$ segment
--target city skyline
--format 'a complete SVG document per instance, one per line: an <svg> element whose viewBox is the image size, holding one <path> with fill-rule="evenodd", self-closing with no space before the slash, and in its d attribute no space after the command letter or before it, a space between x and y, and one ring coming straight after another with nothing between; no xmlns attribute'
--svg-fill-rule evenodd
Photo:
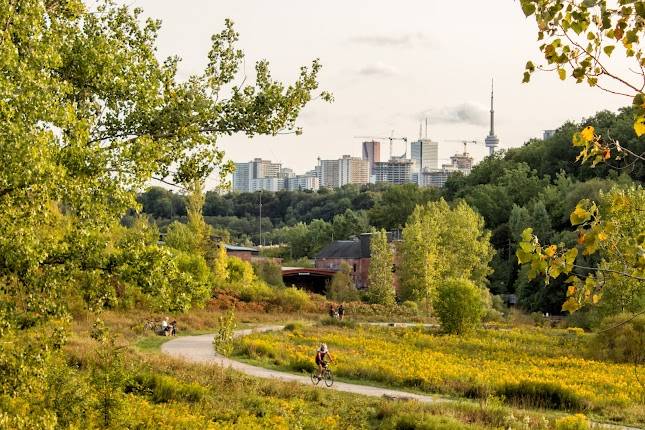
<svg viewBox="0 0 645 430"><path fill-rule="evenodd" d="M529 86L521 83L525 62L540 59L535 23L525 18L518 4L511 2L486 2L467 0L462 2L412 1L402 5L378 1L368 3L329 1L324 7L288 0L269 4L245 0L213 2L187 0L180 5L169 0L129 0L123 4L143 8L145 16L162 19L158 56L178 55L183 58L178 71L183 78L202 69L208 60L209 36L223 28L225 18L232 18L240 35L240 47L246 53L245 70L248 79L253 79L253 66L256 60L268 59L274 78L291 82L301 66L318 57L324 67L320 75L320 88L334 93L335 101L330 104L317 100L303 110L298 123L303 129L303 136L264 136L251 139L241 135L223 137L219 143L229 160L248 160L258 157L279 161L299 172L307 171L315 158L327 159L342 154L361 156L360 141L352 136L407 136L410 143L417 137L419 124L427 115L430 119L428 136L434 140L484 140L489 131L488 112L491 78L495 79L495 126L501 149L520 146L532 137L541 137L543 130L555 129L568 120L577 121L604 109L615 110L630 103L628 99L558 79L554 73L537 73ZM455 142L440 147L439 164L446 163L462 146ZM473 144L467 149L478 163L488 152L483 144ZM394 144L394 154L404 153L401 141ZM390 153L386 143L382 142L382 155Z"/></svg>

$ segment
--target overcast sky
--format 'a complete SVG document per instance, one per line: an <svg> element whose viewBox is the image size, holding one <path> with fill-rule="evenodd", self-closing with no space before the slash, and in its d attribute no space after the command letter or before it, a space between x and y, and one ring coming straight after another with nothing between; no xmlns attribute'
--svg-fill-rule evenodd
<svg viewBox="0 0 645 430"><path fill-rule="evenodd" d="M525 19L516 0L336 1L315 2L287 0L127 0L127 4L143 8L146 16L162 19L162 27L158 43L160 57L177 54L182 58L181 76L197 73L205 66L211 35L222 29L225 18L232 18L241 37L240 44L246 55L246 70L251 73L256 60L269 59L274 77L291 82L297 75L299 67L318 57L324 66L320 78L321 88L333 92L335 103L314 102L304 110L300 121L305 133L301 136L262 137L251 139L241 136L222 138L221 143L229 159L245 162L257 156L281 163L301 173L314 167L317 157L336 158L344 154L360 155L360 140L353 136L406 136L412 140L419 135L419 120L429 114L430 122L428 136L433 139L484 139L488 132L488 115L491 77L495 79L496 132L502 148L520 146L529 138L541 136L542 130L555 128L567 120L577 120L603 109L615 110L630 101L585 86L560 82L554 74L536 74L529 85L520 83L526 60L540 60L534 22ZM459 143L441 142L439 157L445 159L463 147ZM468 149L479 161L486 152L481 143ZM399 142L394 153L402 153L405 147ZM384 142L382 157L389 152Z"/></svg>

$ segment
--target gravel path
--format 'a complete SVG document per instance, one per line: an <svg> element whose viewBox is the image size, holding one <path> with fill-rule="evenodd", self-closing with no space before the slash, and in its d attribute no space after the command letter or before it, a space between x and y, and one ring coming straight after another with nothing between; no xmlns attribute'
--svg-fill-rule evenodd
<svg viewBox="0 0 645 430"><path fill-rule="evenodd" d="M216 353L213 346L213 334L206 334L197 336L183 336L164 343L161 347L162 353L196 363L210 363L233 369L250 376L268 379L272 379L303 384L312 385L309 375L300 375L268 369L244 363L228 358ZM382 397L390 399L415 400L426 403L437 402L453 402L453 400L439 397L418 394L378 387L339 382L335 381L333 386L328 389L374 397ZM242 337L254 333L283 330L284 326L280 325L268 325L260 327L235 331L234 337ZM597 429L618 430L640 430L637 428L608 424L592 423L593 428ZM379 323L378 325L394 326L394 323ZM396 323L396 326L408 326L403 323Z"/></svg>

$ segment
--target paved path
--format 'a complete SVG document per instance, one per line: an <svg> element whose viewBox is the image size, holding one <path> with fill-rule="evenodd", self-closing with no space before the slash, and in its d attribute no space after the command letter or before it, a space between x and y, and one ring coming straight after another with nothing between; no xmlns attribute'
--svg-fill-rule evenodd
<svg viewBox="0 0 645 430"><path fill-rule="evenodd" d="M181 358L191 362L202 363L210 363L233 369L250 376L268 379L272 379L303 384L312 385L310 377L306 375L300 375L268 369L233 360L216 353L213 346L214 334L207 334L196 336L182 336L162 344L161 351L166 354L176 358ZM455 400L433 396L416 394L403 391L365 385L361 385L339 382L335 381L331 389L344 392L376 397L383 397L391 399L414 400L426 403L443 402L451 402ZM242 337L254 333L283 330L284 326L280 325L268 325L260 327L235 331L234 337ZM609 424L592 423L593 428L612 430L640 430L636 428ZM379 325L395 326L391 323L379 323ZM396 323L396 326L406 326L406 323Z"/></svg>
<svg viewBox="0 0 645 430"><path fill-rule="evenodd" d="M162 344L161 349L163 353L189 361L201 363L212 363L231 368L254 377L266 378L312 385L309 375L300 375L262 368L227 358L216 353L213 347L213 334L195 336L183 336ZM330 389L375 397L383 397L395 399L412 399L424 402L446 401L441 398L370 386L346 383L336 381ZM252 333L283 330L284 326L272 325L251 329L239 330L234 333L236 337L246 336Z"/></svg>

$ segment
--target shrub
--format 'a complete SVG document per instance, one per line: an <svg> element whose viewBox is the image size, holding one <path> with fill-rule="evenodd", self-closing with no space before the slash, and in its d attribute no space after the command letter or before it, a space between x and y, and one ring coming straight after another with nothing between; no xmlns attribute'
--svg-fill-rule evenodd
<svg viewBox="0 0 645 430"><path fill-rule="evenodd" d="M247 302L268 302L274 300L276 296L276 290L268 285L261 281L255 281L251 283L240 287L238 293L240 300Z"/></svg>
<svg viewBox="0 0 645 430"><path fill-rule="evenodd" d="M311 300L306 292L293 287L278 289L272 303L278 306L283 310L289 312L300 311L311 305Z"/></svg>
<svg viewBox="0 0 645 430"><path fill-rule="evenodd" d="M360 295L358 291L355 287L351 275L352 268L347 263L343 263L340 270L334 274L332 281L327 290L326 295L328 299L338 302L348 302L360 300Z"/></svg>
<svg viewBox="0 0 645 430"><path fill-rule="evenodd" d="M418 313L419 309L418 310L418 305L416 302L408 300L406 300L400 305L407 309L416 314Z"/></svg>
<svg viewBox="0 0 645 430"><path fill-rule="evenodd" d="M610 360L615 362L640 364L645 362L645 315L636 316L629 314L622 314L604 319L601 324L600 329L594 336L591 345L593 353L597 358Z"/></svg>
<svg viewBox="0 0 645 430"><path fill-rule="evenodd" d="M498 389L497 395L505 397L506 401L519 407L528 408L538 408L568 410L582 410L585 406L584 401L573 392L558 384L527 381L523 381L513 384L507 384Z"/></svg>
<svg viewBox="0 0 645 430"><path fill-rule="evenodd" d="M485 310L480 289L473 283L469 280L451 278L437 287L435 300L433 306L437 316L441 322L442 327L445 332L452 333L463 333L469 331L479 325Z"/></svg>
<svg viewBox="0 0 645 430"><path fill-rule="evenodd" d="M395 416L394 429L399 430L464 430L470 428L466 425L461 423L450 417L430 415L408 414Z"/></svg>
<svg viewBox="0 0 645 430"><path fill-rule="evenodd" d="M335 326L339 327L352 328L356 327L356 323L354 321L350 320L345 320L347 319L340 320L336 318L329 317L325 317L319 322L324 326Z"/></svg>
<svg viewBox="0 0 645 430"><path fill-rule="evenodd" d="M263 262L254 263L253 266L256 275L262 280L266 282L266 283L275 287L284 287L284 284L282 276L282 271L280 265L272 261L261 261Z"/></svg>
<svg viewBox="0 0 645 430"><path fill-rule="evenodd" d="M590 430L589 420L583 415L579 414L569 416L556 419L555 424L555 430Z"/></svg>
<svg viewBox="0 0 645 430"><path fill-rule="evenodd" d="M232 354L234 346L233 342L234 338L234 333L236 326L235 315L233 310L231 310L225 315L219 317L217 332L213 339L213 344L216 351L225 356L229 356Z"/></svg>
<svg viewBox="0 0 645 430"><path fill-rule="evenodd" d="M304 325L302 323L298 322L293 322L285 325L284 330L287 331L298 331L303 329L304 327Z"/></svg>

